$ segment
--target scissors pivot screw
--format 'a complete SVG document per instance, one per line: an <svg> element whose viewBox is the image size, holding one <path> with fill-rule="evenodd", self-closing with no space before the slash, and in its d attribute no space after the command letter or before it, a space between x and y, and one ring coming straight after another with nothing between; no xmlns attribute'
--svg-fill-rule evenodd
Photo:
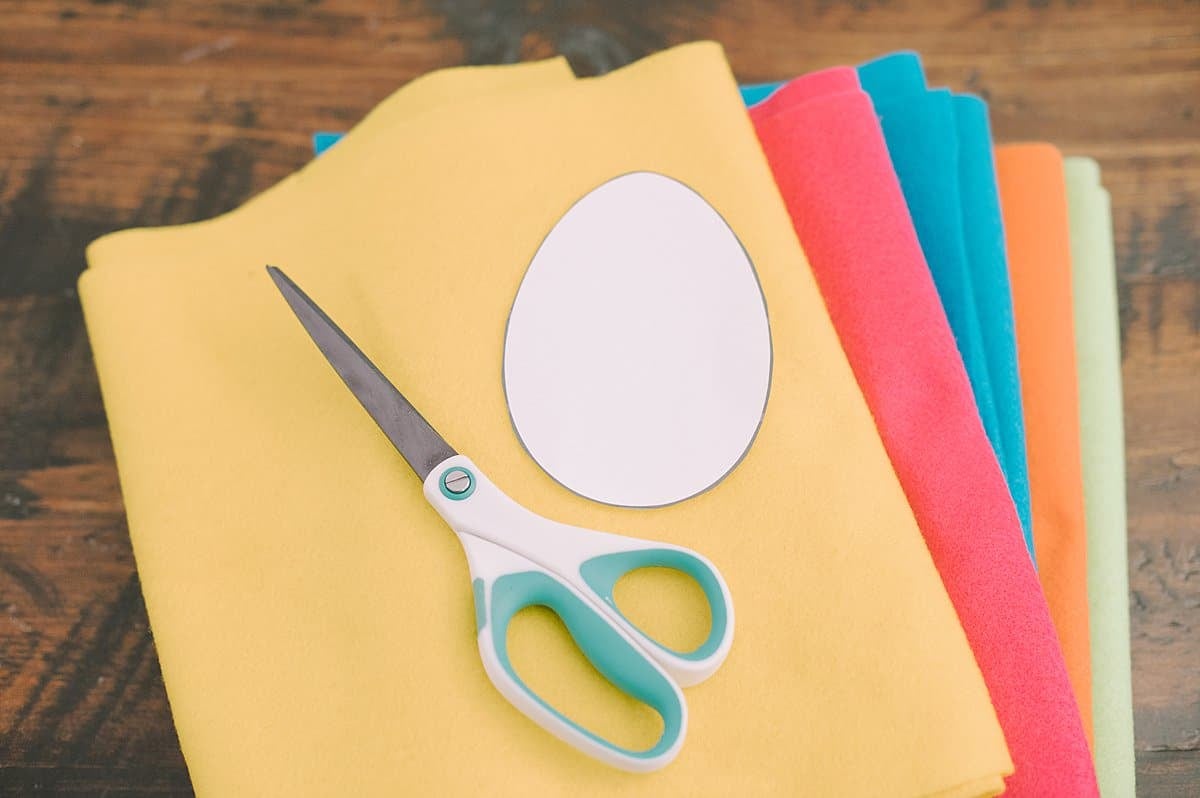
<svg viewBox="0 0 1200 798"><path fill-rule="evenodd" d="M474 488L474 479L470 472L462 468L455 467L448 470L443 474L440 481L444 493L448 498L459 499L464 499L472 493Z"/></svg>

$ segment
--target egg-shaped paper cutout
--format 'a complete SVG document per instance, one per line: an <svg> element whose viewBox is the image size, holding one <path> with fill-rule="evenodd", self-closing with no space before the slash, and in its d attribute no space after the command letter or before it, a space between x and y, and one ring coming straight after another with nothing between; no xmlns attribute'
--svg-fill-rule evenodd
<svg viewBox="0 0 1200 798"><path fill-rule="evenodd" d="M685 184L660 174L638 171L612 179L579 199L553 227L535 254L515 297L506 333L503 370L505 392L514 429L532 458L556 481L577 494L602 503L632 507L658 507L693 497L720 482L748 452L763 418L770 386L772 351L765 299L749 256L728 224L704 198Z"/></svg>

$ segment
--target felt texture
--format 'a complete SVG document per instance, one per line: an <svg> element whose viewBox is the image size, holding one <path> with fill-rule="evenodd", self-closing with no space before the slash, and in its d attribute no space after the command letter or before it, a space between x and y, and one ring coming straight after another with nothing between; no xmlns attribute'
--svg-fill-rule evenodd
<svg viewBox="0 0 1200 798"><path fill-rule="evenodd" d="M918 54L900 51L860 65L857 72L880 117L892 163L897 174L925 256L964 363L983 424L1015 504L1031 557L1034 553L1023 427L1010 298L985 107L976 98L956 96L944 89L928 90Z"/></svg>
<svg viewBox="0 0 1200 798"><path fill-rule="evenodd" d="M827 71L795 80L749 112L844 348L987 683L1016 767L1005 792L1015 796L1090 796L1096 793L1093 767L1057 640L1003 475L980 422L972 391L902 194L874 108L865 93L854 88L823 95L818 89L836 82ZM838 80L852 84L854 71L842 69Z"/></svg>
<svg viewBox="0 0 1200 798"><path fill-rule="evenodd" d="M785 82L772 82L768 83L743 85L739 88L744 104L749 107L765 100L776 90L785 84Z"/></svg>
<svg viewBox="0 0 1200 798"><path fill-rule="evenodd" d="M997 793L1010 763L986 688L842 351L719 47L705 42L676 48L599 78L524 89L491 89L408 117L402 90L323 156L230 215L185 227L117 233L93 244L80 287L114 439L139 572L183 749L201 795L408 794L575 794L988 795ZM555 485L522 450L507 417L500 375L504 319L539 241L574 201L607 179L637 169L659 170L695 188L731 224L759 273L775 346L770 400L759 435L741 465L710 492L671 507L637 511L591 503ZM616 772L571 750L520 715L491 687L478 658L468 570L457 541L421 496L421 486L304 335L262 269L265 262L282 266L332 315L448 439L529 509L567 523L686 544L713 558L728 580L737 610L737 633L729 659L712 679L688 691L690 731L678 761L658 774ZM564 709L598 731L655 732L655 719L596 687L558 626L509 640L516 669L536 685L559 685ZM679 620L703 625L701 610Z"/></svg>
<svg viewBox="0 0 1200 798"><path fill-rule="evenodd" d="M313 134L313 145L314 155L319 155L331 147L341 139L344 134L337 132L320 131Z"/></svg>
<svg viewBox="0 0 1200 798"><path fill-rule="evenodd" d="M1031 530L1031 517L1024 420L1011 290L987 105L980 99L967 95L954 95L952 99L957 144L963 231L972 281L974 307L982 335L983 347L998 425L997 453L1024 529Z"/></svg>
<svg viewBox="0 0 1200 798"><path fill-rule="evenodd" d="M1064 165L1068 191L1081 454L1087 533L1087 571L1094 749L1099 787L1104 798L1133 798L1135 791L1134 731L1132 708L1130 632L1123 424L1119 319L1110 200L1100 181L1100 168L1094 160L1069 156Z"/></svg>
<svg viewBox="0 0 1200 798"><path fill-rule="evenodd" d="M1009 261L1025 417L1030 485L1039 576L1062 648L1085 729L1090 733L1092 701L1087 582L1087 542L1080 453L1078 390L1076 378L1068 207L1062 157L1052 145L1036 143L1000 146L995 152Z"/></svg>

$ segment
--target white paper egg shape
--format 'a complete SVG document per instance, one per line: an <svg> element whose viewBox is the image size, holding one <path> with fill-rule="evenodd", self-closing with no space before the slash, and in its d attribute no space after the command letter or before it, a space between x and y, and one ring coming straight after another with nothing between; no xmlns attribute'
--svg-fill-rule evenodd
<svg viewBox="0 0 1200 798"><path fill-rule="evenodd" d="M579 199L552 228L534 256L514 300L506 332L503 369L504 389L514 429L529 454L553 479L579 495L602 503L632 507L655 507L682 501L713 487L735 468L751 447L764 414L770 386L772 351L766 304L754 267L735 233L713 206L687 185L658 173L635 172L609 180Z"/></svg>

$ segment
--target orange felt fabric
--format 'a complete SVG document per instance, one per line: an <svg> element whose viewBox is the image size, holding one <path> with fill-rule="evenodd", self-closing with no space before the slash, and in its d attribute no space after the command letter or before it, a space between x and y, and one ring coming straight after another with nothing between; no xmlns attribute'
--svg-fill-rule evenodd
<svg viewBox="0 0 1200 798"><path fill-rule="evenodd" d="M1039 577L1060 642L1089 743L1092 735L1090 650L1087 587L1087 557L1075 356L1068 205L1062 155L1049 144L1032 143L997 147L996 162L1009 263L1026 430L1034 538Z"/></svg>

